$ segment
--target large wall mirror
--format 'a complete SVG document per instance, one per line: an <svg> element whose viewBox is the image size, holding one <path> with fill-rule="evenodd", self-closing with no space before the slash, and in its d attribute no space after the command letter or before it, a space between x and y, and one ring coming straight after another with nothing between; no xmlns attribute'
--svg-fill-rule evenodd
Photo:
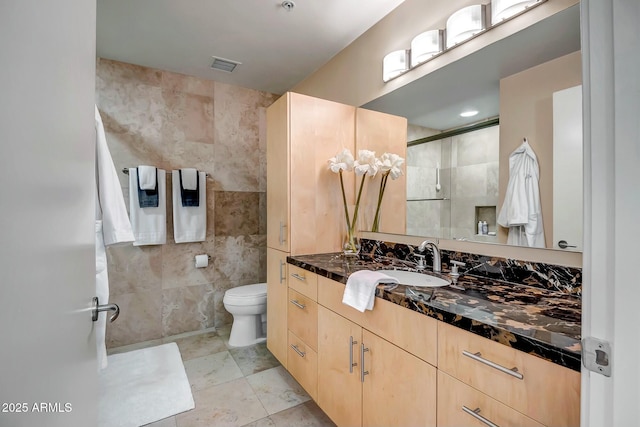
<svg viewBox="0 0 640 427"><path fill-rule="evenodd" d="M365 104L364 108L407 117L409 124L407 158L407 235L412 235L498 244L506 244L509 229L499 226L496 219L504 201L509 179L509 156L526 139L538 158L540 173L539 187L545 233L544 248L568 251L582 251L582 122L580 35L579 4L555 14L521 31L483 48L377 99ZM459 114L473 110L479 113L466 118ZM488 223L484 231L478 228L479 223Z"/></svg>

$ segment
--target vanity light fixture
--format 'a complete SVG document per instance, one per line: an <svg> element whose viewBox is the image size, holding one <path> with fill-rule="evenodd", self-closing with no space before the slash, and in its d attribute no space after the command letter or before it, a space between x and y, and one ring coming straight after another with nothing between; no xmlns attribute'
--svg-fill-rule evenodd
<svg viewBox="0 0 640 427"><path fill-rule="evenodd" d="M492 0L491 5L491 24L494 25L515 15L538 3L545 1L543 0Z"/></svg>
<svg viewBox="0 0 640 427"><path fill-rule="evenodd" d="M386 82L406 72L409 68L409 56L407 50L398 50L390 53L385 56L383 60L383 81Z"/></svg>
<svg viewBox="0 0 640 427"><path fill-rule="evenodd" d="M478 114L478 111L476 110L468 110L461 113L460 114L461 117L472 117Z"/></svg>
<svg viewBox="0 0 640 427"><path fill-rule="evenodd" d="M486 20L485 16L486 9L485 5L478 4L463 8L453 13L448 19L446 23L446 37L447 35L446 48L452 48L455 44L460 43L472 37L486 28Z"/></svg>
<svg viewBox="0 0 640 427"><path fill-rule="evenodd" d="M413 67L430 59L434 56L442 52L444 47L443 44L443 30L431 30L422 33L413 38L411 42L411 66Z"/></svg>

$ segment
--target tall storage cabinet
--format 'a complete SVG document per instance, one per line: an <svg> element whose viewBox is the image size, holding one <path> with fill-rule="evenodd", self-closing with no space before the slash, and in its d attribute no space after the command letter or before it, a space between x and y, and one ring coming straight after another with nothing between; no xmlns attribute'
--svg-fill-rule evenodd
<svg viewBox="0 0 640 427"><path fill-rule="evenodd" d="M285 94L267 109L267 249L268 253L267 270L268 293L267 306L267 347L282 364L287 368L287 293L288 281L287 266L281 266L281 261L291 255L339 251L345 228L343 203L338 175L327 172L329 159L345 148L354 151L355 120L355 107L289 92ZM346 200L354 200L354 174L344 174Z"/></svg>

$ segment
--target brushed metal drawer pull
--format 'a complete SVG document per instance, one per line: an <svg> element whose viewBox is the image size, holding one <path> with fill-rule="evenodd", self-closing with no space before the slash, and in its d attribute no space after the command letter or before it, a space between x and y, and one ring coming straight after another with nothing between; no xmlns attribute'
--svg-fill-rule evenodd
<svg viewBox="0 0 640 427"><path fill-rule="evenodd" d="M302 352L296 345L292 344L289 346L300 356L304 358L306 354L306 352Z"/></svg>
<svg viewBox="0 0 640 427"><path fill-rule="evenodd" d="M283 221L280 221L279 237L279 241L280 245L284 245L285 241L284 229L286 226Z"/></svg>
<svg viewBox="0 0 640 427"><path fill-rule="evenodd" d="M302 304L296 300L290 300L290 302L301 309L305 309L306 307L306 305Z"/></svg>
<svg viewBox="0 0 640 427"><path fill-rule="evenodd" d="M286 278L283 273L284 268L285 266L285 262L281 261L280 262L280 277L279 275L280 283L282 284Z"/></svg>
<svg viewBox="0 0 640 427"><path fill-rule="evenodd" d="M365 378L365 375L369 375L369 371L365 371L365 363L364 365L365 352L369 352L369 348L364 347L366 346L362 342L361 347L361 382L364 383Z"/></svg>
<svg viewBox="0 0 640 427"><path fill-rule="evenodd" d="M291 275L292 277L301 281L306 281L306 280L305 276L300 275L296 273L292 273Z"/></svg>
<svg viewBox="0 0 640 427"><path fill-rule="evenodd" d="M349 372L353 374L353 367L358 365L356 364L358 363L354 363L353 358L353 346L357 344L358 342L353 339L353 336L350 336L349 356Z"/></svg>
<svg viewBox="0 0 640 427"><path fill-rule="evenodd" d="M479 362L487 365L502 372L512 376L521 380L525 379L522 374L517 371L519 370L515 367L510 369L502 366L491 361L481 357L481 353L479 352L473 353L463 350L462 354L468 357Z"/></svg>
<svg viewBox="0 0 640 427"><path fill-rule="evenodd" d="M482 416L480 414L481 411L479 407L474 410L472 410L465 406L462 406L462 410L468 414L490 427L499 427L499 426Z"/></svg>

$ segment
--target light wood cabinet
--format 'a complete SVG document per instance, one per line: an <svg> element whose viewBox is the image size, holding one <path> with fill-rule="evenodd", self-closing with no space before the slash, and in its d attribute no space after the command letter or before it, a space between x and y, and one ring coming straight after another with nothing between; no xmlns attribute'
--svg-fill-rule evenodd
<svg viewBox="0 0 640 427"><path fill-rule="evenodd" d="M338 426L395 426L436 425L436 368L349 320L320 305L318 309L318 404Z"/></svg>
<svg viewBox="0 0 640 427"><path fill-rule="evenodd" d="M315 350L317 350L317 337L318 325L317 320L318 316L317 311L317 302L310 298L297 292L293 289L289 287L288 327L288 329L296 335L308 345Z"/></svg>
<svg viewBox="0 0 640 427"><path fill-rule="evenodd" d="M450 375L498 401L547 426L578 426L580 422L580 373L547 361L444 323L438 323L438 368Z"/></svg>
<svg viewBox="0 0 640 427"><path fill-rule="evenodd" d="M303 340L298 337L289 329L288 370L291 374L307 392L313 400L317 401L318 361L318 357L317 352L313 349Z"/></svg>
<svg viewBox="0 0 640 427"><path fill-rule="evenodd" d="M318 279L318 302L326 307L363 327L434 366L437 364L437 320L377 297L373 310L362 313L342 303L345 285L321 276Z"/></svg>
<svg viewBox="0 0 640 427"><path fill-rule="evenodd" d="M339 251L345 228L342 195L337 175L328 171L328 160L343 149L354 150L355 117L355 107L294 93L287 92L267 109L267 245L294 255ZM344 174L347 200L353 200L354 174Z"/></svg>
<svg viewBox="0 0 640 427"><path fill-rule="evenodd" d="M362 328L354 323L324 307L319 305L318 312L318 404L325 413L339 426L362 426L362 389L359 352L362 339Z"/></svg>
<svg viewBox="0 0 640 427"><path fill-rule="evenodd" d="M485 427L491 424L503 427L543 427L543 425L458 380L439 370L438 377L437 422L438 427L458 427L462 426L475 427Z"/></svg>
<svg viewBox="0 0 640 427"><path fill-rule="evenodd" d="M287 254L275 249L267 248L267 347L269 350L286 369L287 365L287 318L288 300L287 271L289 265L286 261Z"/></svg>

